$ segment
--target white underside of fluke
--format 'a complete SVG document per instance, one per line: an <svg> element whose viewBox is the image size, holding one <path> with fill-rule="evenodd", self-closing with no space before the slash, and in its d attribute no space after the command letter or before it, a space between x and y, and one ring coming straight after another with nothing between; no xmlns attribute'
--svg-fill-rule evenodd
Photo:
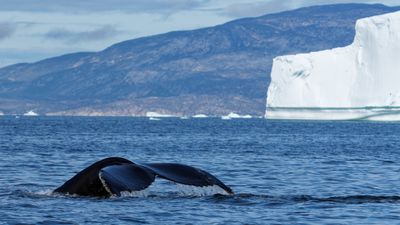
<svg viewBox="0 0 400 225"><path fill-rule="evenodd" d="M110 195L111 196L117 196L113 193L112 192L108 186L105 181L102 177L102 171L101 173L100 171L98 176L101 182L105 189Z"/></svg>

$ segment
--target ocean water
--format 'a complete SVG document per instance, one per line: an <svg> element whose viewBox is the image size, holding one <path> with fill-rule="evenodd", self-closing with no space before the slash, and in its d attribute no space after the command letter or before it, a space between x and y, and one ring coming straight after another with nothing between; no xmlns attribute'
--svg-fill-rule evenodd
<svg viewBox="0 0 400 225"><path fill-rule="evenodd" d="M18 118L3 116L0 120L0 224L243 224L395 224L400 222L400 123L394 123L349 121L343 122L301 121L269 121L262 119L223 120L219 119L163 119L154 122L145 118L100 117L22 117ZM109 198L111 199L56 195L51 192L79 171L96 161L108 156L121 156L136 162L174 162L188 164L205 170L213 174L234 190L236 194L231 196L211 195L206 191L188 189L166 181L157 181L144 195Z"/></svg>

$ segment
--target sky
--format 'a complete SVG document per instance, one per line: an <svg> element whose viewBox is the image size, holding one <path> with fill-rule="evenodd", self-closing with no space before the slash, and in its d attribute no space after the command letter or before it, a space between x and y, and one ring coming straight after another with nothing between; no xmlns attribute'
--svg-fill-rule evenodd
<svg viewBox="0 0 400 225"><path fill-rule="evenodd" d="M239 18L260 16L266 14L314 5L356 2L357 3L380 3L392 6L400 4L399 0L265 0L0 0L0 67L21 62L33 62L47 58L69 53L85 51L99 51L115 43L126 40L177 30L183 30L194 29L221 24Z"/></svg>

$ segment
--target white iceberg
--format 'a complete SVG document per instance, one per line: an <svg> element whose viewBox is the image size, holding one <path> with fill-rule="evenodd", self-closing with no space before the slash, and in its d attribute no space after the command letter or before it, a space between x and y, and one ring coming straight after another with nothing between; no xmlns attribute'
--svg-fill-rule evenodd
<svg viewBox="0 0 400 225"><path fill-rule="evenodd" d="M306 54L302 54L278 57L274 59L271 75L271 82L268 90L266 118L273 119L314 119L335 120L358 119L385 120L400 120L400 11L358 20L356 24L356 35L354 41L350 46Z"/></svg>
<svg viewBox="0 0 400 225"><path fill-rule="evenodd" d="M229 115L223 116L220 118L223 120L238 119L250 119L253 117L250 115L240 115L232 112L228 114Z"/></svg>
<svg viewBox="0 0 400 225"><path fill-rule="evenodd" d="M32 110L29 111L23 114L25 116L36 116L40 115L38 114Z"/></svg>
<svg viewBox="0 0 400 225"><path fill-rule="evenodd" d="M221 119L224 120L231 120L232 118L228 116L221 116Z"/></svg>
<svg viewBox="0 0 400 225"><path fill-rule="evenodd" d="M161 119L157 117L149 117L149 120L154 121L160 121Z"/></svg>
<svg viewBox="0 0 400 225"><path fill-rule="evenodd" d="M160 118L173 117L177 117L173 115L163 114L155 112L147 112L146 115L146 117L155 118Z"/></svg>
<svg viewBox="0 0 400 225"><path fill-rule="evenodd" d="M199 114L192 116L192 118L208 118L208 116L204 114Z"/></svg>

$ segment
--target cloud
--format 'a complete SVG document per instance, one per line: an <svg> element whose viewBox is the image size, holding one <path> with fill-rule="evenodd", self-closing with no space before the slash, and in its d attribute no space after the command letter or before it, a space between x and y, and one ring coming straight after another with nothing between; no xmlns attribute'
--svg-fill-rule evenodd
<svg viewBox="0 0 400 225"><path fill-rule="evenodd" d="M108 25L106 25L99 28L87 31L74 31L62 28L56 28L49 31L45 34L45 37L49 39L60 40L70 43L85 41L99 41L109 39L114 37L121 33L121 31L117 30L114 26Z"/></svg>
<svg viewBox="0 0 400 225"><path fill-rule="evenodd" d="M232 18L236 18L254 16L258 16L270 13L272 13L304 7L315 5L335 4L348 3L363 3L370 4L377 3L389 5L393 6L400 5L399 0L317 0L313 1L305 0L295 0L297 1L289 0L272 0L268 1L256 1L245 3L243 2L229 5L221 10L221 14Z"/></svg>
<svg viewBox="0 0 400 225"><path fill-rule="evenodd" d="M170 15L182 11L198 10L199 11L212 8L218 4L217 10L223 11L223 15L232 17L249 16L256 14L263 14L292 9L305 6L324 4L349 3L379 3L391 5L399 5L399 0L307 0L233 0L229 1L223 0L72 0L1 0L1 4L0 11L13 11L36 12L60 12L69 14L74 13L100 12L109 11L117 11L129 13L150 13L165 14Z"/></svg>
<svg viewBox="0 0 400 225"><path fill-rule="evenodd" d="M156 13L172 13L183 10L192 10L204 5L211 0L78 0L74 1L68 0L56 0L58 1L50 0L1 0L1 4L0 11L18 11L41 12L52 12L75 13L107 11L139 12Z"/></svg>
<svg viewBox="0 0 400 225"><path fill-rule="evenodd" d="M283 11L284 10L290 9L294 8L290 6L291 2L291 1L282 0L280 1L274 1L246 3L241 3L233 4L228 6L222 10L222 14L229 17L236 18L252 16L257 16L273 12Z"/></svg>
<svg viewBox="0 0 400 225"><path fill-rule="evenodd" d="M11 23L0 23L0 40L2 40L8 38L14 34L17 28L16 26Z"/></svg>

